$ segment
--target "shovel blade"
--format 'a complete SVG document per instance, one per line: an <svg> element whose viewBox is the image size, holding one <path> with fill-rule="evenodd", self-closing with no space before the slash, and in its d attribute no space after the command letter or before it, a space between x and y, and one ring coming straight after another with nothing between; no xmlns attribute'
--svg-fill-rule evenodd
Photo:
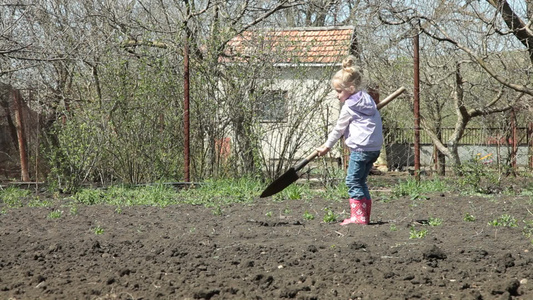
<svg viewBox="0 0 533 300"><path fill-rule="evenodd" d="M269 185L262 193L260 196L260 198L271 196L281 191L291 184L296 181L299 177L295 169L291 168L283 174Z"/></svg>

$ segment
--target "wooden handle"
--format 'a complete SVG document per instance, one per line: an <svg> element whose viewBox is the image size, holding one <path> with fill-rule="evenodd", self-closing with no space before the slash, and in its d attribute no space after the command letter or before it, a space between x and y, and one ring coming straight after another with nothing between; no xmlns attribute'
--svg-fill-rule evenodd
<svg viewBox="0 0 533 300"><path fill-rule="evenodd" d="M297 171L304 167L306 165L311 161L318 155L318 151L314 150L312 154L303 159L294 166L295 171Z"/></svg>
<svg viewBox="0 0 533 300"><path fill-rule="evenodd" d="M380 109L387 105L388 104L393 100L396 98L406 90L403 86L401 87L391 94L377 104L377 108Z"/></svg>

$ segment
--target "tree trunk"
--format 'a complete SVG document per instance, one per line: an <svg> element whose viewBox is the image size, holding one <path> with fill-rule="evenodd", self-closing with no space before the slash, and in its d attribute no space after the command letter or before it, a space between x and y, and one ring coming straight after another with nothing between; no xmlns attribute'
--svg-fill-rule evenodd
<svg viewBox="0 0 533 300"><path fill-rule="evenodd" d="M26 147L25 141L26 139L24 127L24 120L23 116L20 91L14 89L12 93L13 94L13 98L15 105L15 114L18 142L20 159L21 167L21 173L22 181L29 182L30 178L28 169L28 165Z"/></svg>

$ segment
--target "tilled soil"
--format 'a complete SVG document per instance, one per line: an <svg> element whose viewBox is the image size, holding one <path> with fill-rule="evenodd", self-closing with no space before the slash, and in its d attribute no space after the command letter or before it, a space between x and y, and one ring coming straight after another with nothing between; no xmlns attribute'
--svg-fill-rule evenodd
<svg viewBox="0 0 533 300"><path fill-rule="evenodd" d="M0 216L0 299L533 299L533 237L525 236L529 231L525 221L533 221L533 196L492 195L488 196L463 196L451 194L435 194L413 199L404 197L386 202L378 196L374 201L370 225L343 226L323 221L328 208L346 218L347 201L327 199L276 201L256 198L255 203L226 206L219 210L202 206L178 205L161 208L142 206L120 208L100 205L71 207L60 203L47 207L5 208ZM64 211L59 218L50 218L50 213L59 210ZM432 224L438 218L443 224ZM501 224L493 227L489 222ZM314 219L303 217L312 214Z"/></svg>

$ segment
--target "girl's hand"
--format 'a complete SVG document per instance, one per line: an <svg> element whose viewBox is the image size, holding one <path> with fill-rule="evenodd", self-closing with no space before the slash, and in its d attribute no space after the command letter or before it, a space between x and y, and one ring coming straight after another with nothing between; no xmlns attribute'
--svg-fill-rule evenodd
<svg viewBox="0 0 533 300"><path fill-rule="evenodd" d="M330 148L323 145L321 146L316 149L318 153L318 156L323 156L330 151Z"/></svg>

